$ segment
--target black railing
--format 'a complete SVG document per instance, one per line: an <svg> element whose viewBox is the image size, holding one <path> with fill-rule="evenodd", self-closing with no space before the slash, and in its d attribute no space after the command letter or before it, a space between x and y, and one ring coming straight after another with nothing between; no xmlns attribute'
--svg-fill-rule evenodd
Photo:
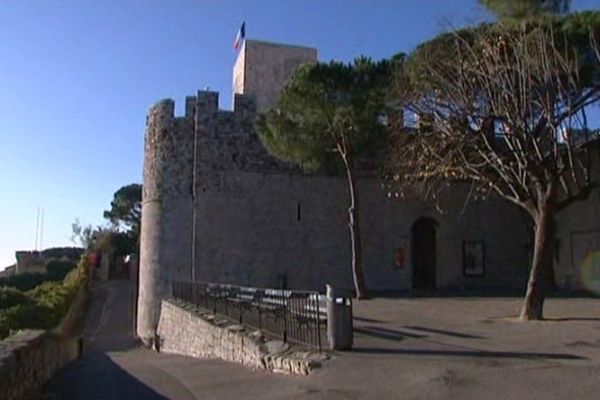
<svg viewBox="0 0 600 400"><path fill-rule="evenodd" d="M261 330L265 333L281 339L285 342L293 342L316 347L320 352L325 333L326 313L322 310L324 297L317 292L292 290L258 288L214 283L174 281L172 285L174 298L187 302L238 323Z"/></svg>

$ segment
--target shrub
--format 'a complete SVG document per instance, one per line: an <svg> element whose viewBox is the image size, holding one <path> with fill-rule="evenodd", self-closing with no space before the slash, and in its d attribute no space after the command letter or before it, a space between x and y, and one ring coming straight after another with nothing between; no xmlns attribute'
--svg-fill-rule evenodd
<svg viewBox="0 0 600 400"><path fill-rule="evenodd" d="M58 324L60 320L67 312L71 302L76 293L76 287L67 287L61 283L53 282L45 282L26 294L38 305L45 308L50 314L50 318L48 321L52 323L48 327Z"/></svg>
<svg viewBox="0 0 600 400"><path fill-rule="evenodd" d="M54 317L50 308L42 305L30 303L32 304L23 304L15 306L3 311L0 320L0 325L5 325L9 330L32 329L47 329L53 326L54 321Z"/></svg>
<svg viewBox="0 0 600 400"><path fill-rule="evenodd" d="M72 269L65 277L62 283L67 286L75 286L78 288L80 285L85 284L89 281L90 275L90 268L91 266L89 254L86 253L81 256L76 268Z"/></svg>
<svg viewBox="0 0 600 400"><path fill-rule="evenodd" d="M62 281L69 272L75 268L76 268L77 264L70 260L53 259L47 262L45 266L46 271L47 279L51 281Z"/></svg>
<svg viewBox="0 0 600 400"><path fill-rule="evenodd" d="M0 287L0 310L7 309L19 305L28 303L30 301L28 296L24 293L14 288L6 287Z"/></svg>
<svg viewBox="0 0 600 400"><path fill-rule="evenodd" d="M49 248L42 251L43 258L55 258L57 259L62 258L66 258L72 261L76 262L80 258L84 251L84 248L74 247L52 247L54 248Z"/></svg>
<svg viewBox="0 0 600 400"><path fill-rule="evenodd" d="M24 274L13 275L8 277L0 278L0 286L4 286L11 287L17 289L21 291L27 291L32 289L46 280L47 280L47 276L45 274L31 273L22 273Z"/></svg>
<svg viewBox="0 0 600 400"><path fill-rule="evenodd" d="M67 312L81 285L87 284L89 273L89 259L84 255L77 266L69 271L62 282L43 282L25 293L21 293L16 289L3 288L6 293L6 309L0 308L0 339L6 337L10 330L28 329L50 329L58 325ZM2 300L2 292L0 292L0 303Z"/></svg>

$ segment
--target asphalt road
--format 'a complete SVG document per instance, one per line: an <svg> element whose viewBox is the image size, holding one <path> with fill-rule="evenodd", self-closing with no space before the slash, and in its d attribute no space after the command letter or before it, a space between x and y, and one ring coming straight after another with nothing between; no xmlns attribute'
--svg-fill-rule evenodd
<svg viewBox="0 0 600 400"><path fill-rule="evenodd" d="M138 346L132 336L130 297L128 282L109 282L95 288L84 328L84 356L66 367L44 387L44 399L245 399L408 399L457 399L497 400L516 399L599 399L600 389L600 299L551 299L546 305L550 321L525 324L506 318L517 313L521 301L517 298L430 298L378 299L355 304L356 330L354 351L336 354L319 370L307 377L296 377L251 370L241 366L214 360L204 360L158 353Z"/></svg>
<svg viewBox="0 0 600 400"><path fill-rule="evenodd" d="M44 386L41 399L90 400L111 399L238 399L242 393L244 398L276 399L287 397L289 386L302 381L300 378L257 372L237 365L215 360L202 360L174 355L160 354L142 347L133 339L131 317L131 296L129 283L125 281L112 281L94 287L83 327L84 345L84 354L82 358L69 364Z"/></svg>

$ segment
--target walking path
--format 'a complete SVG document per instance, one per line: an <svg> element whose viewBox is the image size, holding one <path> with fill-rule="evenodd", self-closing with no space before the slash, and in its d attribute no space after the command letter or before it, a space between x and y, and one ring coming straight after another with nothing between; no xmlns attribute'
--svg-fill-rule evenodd
<svg viewBox="0 0 600 400"><path fill-rule="evenodd" d="M379 299L355 303L355 348L353 352L337 353L320 370L308 377L297 377L253 371L247 368L215 360L202 360L158 353L138 346L133 339L129 287L126 281L114 281L95 287L84 327L85 344L83 357L65 368L45 386L44 399L241 399L481 399L597 399L600 388L597 377L600 373L600 299L553 299L548 302L547 311L551 321L522 324L508 317L518 314L519 298L419 298Z"/></svg>

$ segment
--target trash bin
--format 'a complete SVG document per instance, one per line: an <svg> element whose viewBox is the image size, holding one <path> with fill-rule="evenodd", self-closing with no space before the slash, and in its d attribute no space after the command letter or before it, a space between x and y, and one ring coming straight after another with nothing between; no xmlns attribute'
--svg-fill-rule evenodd
<svg viewBox="0 0 600 400"><path fill-rule="evenodd" d="M327 336L330 349L335 350L348 350L352 348L353 340L353 327L352 304L350 296L345 296L330 285L326 285L327 289Z"/></svg>

